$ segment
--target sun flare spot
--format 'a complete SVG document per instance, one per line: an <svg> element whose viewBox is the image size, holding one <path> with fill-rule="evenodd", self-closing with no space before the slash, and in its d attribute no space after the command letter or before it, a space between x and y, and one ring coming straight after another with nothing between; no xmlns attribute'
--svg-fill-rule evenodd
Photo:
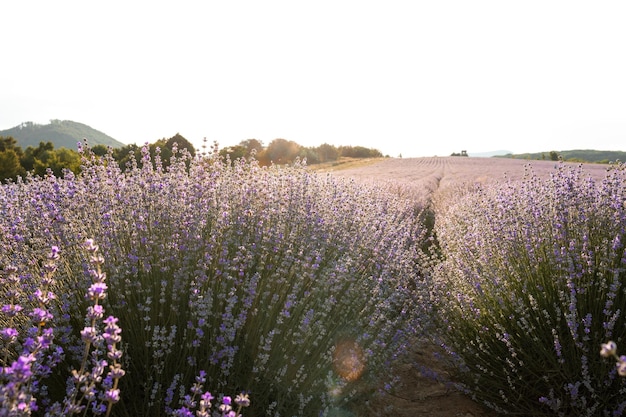
<svg viewBox="0 0 626 417"><path fill-rule="evenodd" d="M344 339L336 344L333 354L333 365L336 373L345 380L350 382L359 379L365 369L365 359L363 351L356 341L352 339Z"/></svg>

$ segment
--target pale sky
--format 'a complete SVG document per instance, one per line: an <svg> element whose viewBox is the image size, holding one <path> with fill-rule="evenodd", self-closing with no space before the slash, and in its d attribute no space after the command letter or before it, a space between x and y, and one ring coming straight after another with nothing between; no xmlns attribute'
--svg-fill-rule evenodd
<svg viewBox="0 0 626 417"><path fill-rule="evenodd" d="M84 123L125 143L145 143L180 133L199 148L204 137L226 147L254 137L266 145L278 137L309 146L325 144L373 147L390 156L410 157L440 155L467 150L471 153L506 149L515 153L575 149L626 150L626 1L477 0L349 1L336 0L174 1L70 1L66 0L3 1L0 7L2 27L0 78L0 131L28 121L46 125L52 118Z"/></svg>

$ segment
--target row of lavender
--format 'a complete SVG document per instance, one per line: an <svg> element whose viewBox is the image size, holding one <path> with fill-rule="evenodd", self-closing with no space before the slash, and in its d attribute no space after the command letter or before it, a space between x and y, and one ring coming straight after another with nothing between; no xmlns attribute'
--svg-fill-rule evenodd
<svg viewBox="0 0 626 417"><path fill-rule="evenodd" d="M144 158L122 173L113 160L84 153L81 176L33 178L0 187L1 348L0 415L116 415L120 416L211 415L210 403L215 397L221 405L212 410L218 415L239 415L236 406L248 406L249 415L316 415L342 412L357 400L374 400L370 390L385 374L389 361L402 352L409 339L427 325L429 288L422 280L416 256L426 236L417 211L410 203L375 187L360 186L313 174L299 166L261 168L253 162L220 160L216 154L194 159L181 152L166 171L144 151Z"/></svg>
<svg viewBox="0 0 626 417"><path fill-rule="evenodd" d="M534 175L530 166L524 179L456 194L455 198L435 199L437 224L435 230L440 246L440 261L433 270L433 301L437 306L441 342L458 366L460 386L480 401L503 414L578 416L620 416L626 409L626 387L623 377L626 357L618 358L617 364L602 357L615 357L615 342L622 347L626 342L626 173L621 163L609 168L603 181L594 180L580 167L574 168L561 163L547 179Z"/></svg>

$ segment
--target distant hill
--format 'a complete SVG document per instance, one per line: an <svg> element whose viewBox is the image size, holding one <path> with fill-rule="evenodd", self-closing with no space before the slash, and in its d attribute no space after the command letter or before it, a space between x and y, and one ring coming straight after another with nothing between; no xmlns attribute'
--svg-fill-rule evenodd
<svg viewBox="0 0 626 417"><path fill-rule="evenodd" d="M626 152L622 151L583 150L567 150L563 151L549 151L533 153L514 154L496 155L499 157L534 160L551 160L551 152L556 152L564 161L598 163L607 163L614 162L618 160L622 162L626 162Z"/></svg>
<svg viewBox="0 0 626 417"><path fill-rule="evenodd" d="M87 139L89 146L92 146L100 144L114 148L122 148L124 144L107 135L84 124L66 120L51 120L50 124L44 125L36 124L32 122L26 122L10 129L0 131L0 136L5 137L10 136L16 139L17 143L21 148L25 149L30 146L37 147L40 142L53 142L55 149L63 147L69 149L76 150L78 142Z"/></svg>

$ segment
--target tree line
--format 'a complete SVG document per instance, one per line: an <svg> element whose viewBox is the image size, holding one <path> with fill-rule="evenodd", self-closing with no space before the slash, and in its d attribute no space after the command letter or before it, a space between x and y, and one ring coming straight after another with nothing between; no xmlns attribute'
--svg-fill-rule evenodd
<svg viewBox="0 0 626 417"><path fill-rule="evenodd" d="M262 166L291 163L297 158L306 159L308 165L335 161L342 157L361 158L383 157L379 150L358 146L334 146L325 143L315 147L304 147L293 141L282 139L275 139L265 146L258 139L247 139L234 146L228 146L220 150L216 142L211 152L233 161L240 158L255 158ZM0 181L11 180L15 181L19 177L23 177L30 173L36 176L43 176L49 171L60 177L66 169L76 174L80 171L81 159L79 152L63 147L55 149L53 142L40 142L37 147L29 146L25 149L21 148L13 137L0 137ZM180 150L185 149L194 158L198 152L191 143L178 133L170 138L163 138L147 145L153 162L158 151L163 167L167 167L175 146ZM142 147L135 144L126 145L120 148L110 148L101 144L89 147L95 155L102 156L110 153L121 169L125 169L135 160L141 163L142 155ZM208 152L204 148L203 153Z"/></svg>
<svg viewBox="0 0 626 417"><path fill-rule="evenodd" d="M293 141L278 138L271 141L267 147L263 146L262 142L256 139L251 139L245 140L234 146L225 147L218 152L222 156L228 156L232 161L242 157L246 158L253 157L263 166L267 166L271 164L283 164L292 162L297 158L306 159L307 164L317 164L335 161L343 157L350 158L374 158L383 156L381 152L376 149L368 148L360 146L336 146L325 143L315 147L308 147L302 146Z"/></svg>

